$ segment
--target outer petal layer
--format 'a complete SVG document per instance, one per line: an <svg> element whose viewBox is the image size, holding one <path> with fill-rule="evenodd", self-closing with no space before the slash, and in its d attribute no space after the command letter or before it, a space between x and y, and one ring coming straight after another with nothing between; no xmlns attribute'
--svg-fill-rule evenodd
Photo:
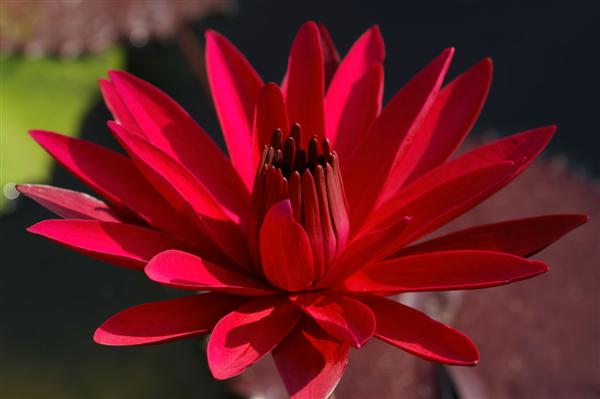
<svg viewBox="0 0 600 399"><path fill-rule="evenodd" d="M362 35L352 47L340 65L334 76L325 98L325 115L327 136L340 155L341 160L345 161L350 151L362 138L369 126L381 110L381 105L383 90L383 71L382 64L385 54L384 44L378 26L375 25Z"/></svg>
<svg viewBox="0 0 600 399"><path fill-rule="evenodd" d="M46 208L63 218L70 219L89 219L112 222L118 222L123 221L121 216L119 216L117 210L104 202L87 194L79 192L46 185L28 184L23 185L17 185L17 190Z"/></svg>
<svg viewBox="0 0 600 399"><path fill-rule="evenodd" d="M136 167L131 160L120 154L102 147L93 143L45 131L31 131L30 135L65 168L83 182L120 209L136 214L146 222L162 230L178 236L193 237L198 234L196 229L191 228L149 183Z"/></svg>
<svg viewBox="0 0 600 399"><path fill-rule="evenodd" d="M413 255L417 254L453 250L482 250L509 253L520 256L531 256L541 250L572 230L589 220L586 215L547 215L515 220L479 226L456 232L406 248L398 252L394 257Z"/></svg>
<svg viewBox="0 0 600 399"><path fill-rule="evenodd" d="M468 337L449 327L430 318L421 312L391 300L371 295L362 297L359 299L369 306L375 315L376 319L376 331L375 336L383 341L427 360L454 365L475 365L479 359L479 354L475 346Z"/></svg>
<svg viewBox="0 0 600 399"><path fill-rule="evenodd" d="M209 333L219 319L239 305L245 299L235 296L212 293L198 295L156 302L147 303L129 308L116 314L104 322L96 331L94 335L94 341L99 344L117 346L143 345L174 340L196 335Z"/></svg>
<svg viewBox="0 0 600 399"><path fill-rule="evenodd" d="M349 346L334 339L317 326L312 320L305 318L273 351L273 359L288 391L292 399L303 399L326 398L332 393L340 380L348 361Z"/></svg>
<svg viewBox="0 0 600 399"><path fill-rule="evenodd" d="M361 150L353 151L349 162L342 162L346 168L342 169L350 211L352 231L356 231L360 227L374 207L380 196L387 197L382 191L386 186L386 192L391 193L404 181L396 164L408 154L419 121L427 111L440 88L453 54L453 48L445 51L414 77L389 102L381 114L371 126L368 132L356 146ZM371 165L373 158L377 160L376 169L368 169L365 165Z"/></svg>
<svg viewBox="0 0 600 399"><path fill-rule="evenodd" d="M344 282L343 287L350 291L384 293L388 295L412 291L427 291L475 289L507 284L512 282L530 278L548 271L548 266L541 262L527 260L513 255L484 251L449 251L423 254L392 259L364 267L357 273Z"/></svg>
<svg viewBox="0 0 600 399"><path fill-rule="evenodd" d="M220 291L249 296L273 294L275 292L260 282L246 275L212 263L186 252L175 250L170 250L161 253L154 257L144 269L147 276L152 280L172 287L196 290Z"/></svg>
<svg viewBox="0 0 600 399"><path fill-rule="evenodd" d="M193 247L174 238L150 229L129 224L88 220L49 219L38 223L28 228L29 232L40 235L76 251L107 262L135 269L142 270L148 261L158 253L171 249L193 250Z"/></svg>
<svg viewBox="0 0 600 399"><path fill-rule="evenodd" d="M413 218L405 233L405 239L403 243L411 242L435 229L467 211L501 188L518 171L520 164L516 165L509 161L505 161L466 174L439 185L430 187L418 197L411 202L397 209L395 214L387 215L384 219L380 213L380 223L385 223L386 219L393 219L400 216L409 215ZM403 197L398 199L402 201Z"/></svg>
<svg viewBox="0 0 600 399"><path fill-rule="evenodd" d="M425 139L426 149L418 155L418 163L408 179L410 181L444 162L458 147L467 135L477 119L485 101L491 85L493 67L490 59L486 59L459 76L441 90L426 116L420 129L419 135Z"/></svg>
<svg viewBox="0 0 600 399"><path fill-rule="evenodd" d="M502 161L510 161L515 163L515 171L498 184L487 195L480 198L482 200L508 183L522 172L532 162L548 143L555 130L554 126L534 129L504 138L478 148L463 155L432 170L409 184L371 214L370 223L385 220L410 203L415 201L433 188L451 185L469 175L474 176L480 171L490 168ZM474 206L478 201L469 206Z"/></svg>
<svg viewBox="0 0 600 399"><path fill-rule="evenodd" d="M324 330L333 336L355 347L359 348L365 344L375 332L375 320L374 316L369 308L360 302L349 297L332 292L324 292L310 292L301 294L292 298L292 301L302 308L306 314L313 318L320 326Z"/></svg>
<svg viewBox="0 0 600 399"><path fill-rule="evenodd" d="M249 197L248 190L243 184L239 176L229 161L205 131L193 120L191 116L172 99L156 87L130 74L120 71L112 71L109 75L117 92L139 126L139 130L135 130L130 125L125 127L139 134L171 157L195 175L221 203L238 215L243 214Z"/></svg>
<svg viewBox="0 0 600 399"><path fill-rule="evenodd" d="M227 256L239 265L247 265L249 257L246 244L238 225L231 218L235 218L234 214L227 212L205 186L184 167L179 164L171 157L141 137L131 133L122 127L114 123L108 123L116 138L121 142L137 163L146 176L165 197L169 199L179 211L193 221L192 225L196 224L222 251Z"/></svg>
<svg viewBox="0 0 600 399"><path fill-rule="evenodd" d="M206 64L209 83L215 106L220 122L232 163L242 178L248 190L252 188L256 163L253 153L252 132L254 109L259 90L263 85L262 80L250 64L234 45L221 35L209 29L206 33Z"/></svg>
<svg viewBox="0 0 600 399"><path fill-rule="evenodd" d="M229 378L241 373L244 369L269 353L288 333L297 323L302 313L284 296L269 296L252 300L226 316L215 326L208 345L207 354L210 369L214 377L221 380Z"/></svg>

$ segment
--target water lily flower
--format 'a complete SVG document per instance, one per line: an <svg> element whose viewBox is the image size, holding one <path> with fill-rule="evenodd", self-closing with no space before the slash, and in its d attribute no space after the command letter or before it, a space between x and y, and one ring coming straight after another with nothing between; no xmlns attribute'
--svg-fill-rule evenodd
<svg viewBox="0 0 600 399"><path fill-rule="evenodd" d="M296 398L324 398L332 392L344 372L350 347L361 348L373 337L430 361L455 365L474 365L480 359L476 347L466 335L388 297L407 292L485 288L533 277L549 270L545 263L526 259L588 219L581 215L546 215L479 226L425 241L417 241L477 205L519 175L539 154L551 138L556 127L542 127L512 135L448 160L473 126L489 91L493 64L487 58L444 85L454 49L445 50L418 73L386 104L382 106L384 46L378 27L372 27L360 37L341 61L326 29L310 21L301 27L293 43L283 84L264 83L242 54L225 38L212 30L206 33L206 64L211 91L229 154L229 160L203 130L178 104L157 88L125 72L109 71L109 79L100 81L103 96L115 119L107 123L128 157L92 143L45 131L32 131L31 136L61 164L106 201L62 188L22 184L18 189L63 218L39 222L28 230L100 260L145 272L152 281L190 292L188 296L134 306L111 317L96 330L93 340L104 345L143 345L211 333L206 353L211 372L216 379L231 378L270 353L290 395Z"/></svg>

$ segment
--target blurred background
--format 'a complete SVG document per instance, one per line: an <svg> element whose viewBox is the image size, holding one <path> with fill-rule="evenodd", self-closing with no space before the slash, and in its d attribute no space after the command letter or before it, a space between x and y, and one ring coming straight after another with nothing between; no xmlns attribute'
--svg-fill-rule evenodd
<svg viewBox="0 0 600 399"><path fill-rule="evenodd" d="M139 348L109 348L92 344L91 335L104 319L127 306L174 296L179 293L148 282L143 275L91 260L24 232L26 227L52 214L18 195L13 183L44 183L87 191L81 184L54 164L25 133L32 128L52 130L90 140L112 148L118 148L104 124L111 117L101 101L97 81L109 69L125 69L165 90L186 108L222 146L223 142L207 88L203 59L203 30L213 28L227 36L239 47L265 79L279 82L285 70L289 48L297 28L308 19L326 23L343 56L357 37L372 24L379 23L387 46L385 95L388 100L410 77L448 45L457 48L450 79L487 55L494 59L495 76L488 102L465 147L533 127L556 123L560 129L541 160L509 187L445 230L516 217L549 213L588 213L592 221L536 256L550 263L553 271L534 280L494 289L464 293L411 295L402 299L472 336L482 352L479 366L467 369L436 366L375 342L352 354L349 368L336 392L336 398L600 398L600 221L600 134L598 123L600 4L596 1L484 2L469 0L446 2L334 1L218 0L78 0L0 1L0 189L1 274L0 283L0 398L190 398L281 397L284 391L268 360L233 381L217 383L208 375L203 339Z"/></svg>

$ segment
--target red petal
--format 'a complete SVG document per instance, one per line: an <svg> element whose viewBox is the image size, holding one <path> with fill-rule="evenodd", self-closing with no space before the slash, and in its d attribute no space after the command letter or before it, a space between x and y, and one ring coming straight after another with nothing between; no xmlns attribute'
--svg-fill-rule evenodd
<svg viewBox="0 0 600 399"><path fill-rule="evenodd" d="M407 153L417 131L418 122L429 108L439 90L453 54L453 49L448 49L433 61L398 92L371 126L361 142L355 144L361 151L353 151L351 159L344 163L345 169L342 169L349 206L352 230L356 231L369 214L380 196L386 197L388 192L392 192L402 179L401 172L395 166ZM377 167L376 172L364 167L371 164L373 159L377 159ZM386 188L383 193L384 183Z"/></svg>
<svg viewBox="0 0 600 399"><path fill-rule="evenodd" d="M177 213L153 188L130 160L118 153L89 142L45 131L30 131L31 136L64 167L102 196L121 209L126 209L140 216L143 220L156 227L172 234L188 238L198 234L197 230L190 229L190 224L180 217Z"/></svg>
<svg viewBox="0 0 600 399"><path fill-rule="evenodd" d="M339 53L331 36L329 31L323 23L318 23L322 45L323 53L324 71L325 85L325 89L327 89L340 63L340 57Z"/></svg>
<svg viewBox="0 0 600 399"><path fill-rule="evenodd" d="M100 79L99 82L100 87L105 104L112 114L116 122L135 132L139 132L142 134L139 126L133 117L117 92L112 82L106 79Z"/></svg>
<svg viewBox="0 0 600 399"><path fill-rule="evenodd" d="M401 198L405 204L432 187L465 174L501 161L521 162L521 166L513 178L529 166L549 142L556 128L554 126L533 129L501 139L475 149L455 159L443 164L420 177L397 193L394 202ZM377 212L383 211L392 201L382 206Z"/></svg>
<svg viewBox="0 0 600 399"><path fill-rule="evenodd" d="M305 137L309 138L316 134L320 141L325 137L323 101L324 93L324 81L323 58L319 28L314 22L307 22L300 28L293 42L289 58L287 74L287 83L284 90L290 122L300 124L306 133Z"/></svg>
<svg viewBox="0 0 600 399"><path fill-rule="evenodd" d="M287 111L283 95L276 83L268 83L261 89L257 99L254 117L254 128L253 132L254 136L253 140L255 146L254 151L256 159L254 163L255 168L259 164L263 149L265 145L269 145L272 134L275 129L282 129L283 137L287 137L288 132L290 125L287 114Z"/></svg>
<svg viewBox="0 0 600 399"><path fill-rule="evenodd" d="M404 217L387 227L371 231L358 235L342 253L337 257L324 278L318 282L317 287L327 287L350 276L366 265L386 257L394 252L404 238L404 233L411 219L408 217Z"/></svg>
<svg viewBox="0 0 600 399"><path fill-rule="evenodd" d="M385 54L385 50L379 27L375 25L364 33L354 44L340 65L330 85L325 98L326 134L332 144L344 162L348 154L363 137L369 126L381 110L381 105L383 90L383 71L382 64Z"/></svg>
<svg viewBox="0 0 600 399"><path fill-rule="evenodd" d="M223 208L202 183L195 178L190 172L156 147L138 135L132 134L113 122L108 123L119 142L123 145L138 164L140 168L157 189L161 191L182 214L186 214L193 221L209 236L220 249L224 253L239 265L249 266L249 256L245 239L238 225L228 218L235 216Z"/></svg>
<svg viewBox="0 0 600 399"><path fill-rule="evenodd" d="M294 303L298 305L326 331L333 336L355 347L360 348L371 338L375 330L375 321L374 316L369 308L360 302L349 297L332 292L325 291L321 292L309 292L298 295L291 298Z"/></svg>
<svg viewBox="0 0 600 399"><path fill-rule="evenodd" d="M96 331L94 335L94 341L99 344L114 346L144 345L153 343L164 342L191 336L210 333L216 322L240 304L245 299L235 296L212 293L197 295L157 302L147 303L129 308L114 315L103 323Z"/></svg>
<svg viewBox="0 0 600 399"><path fill-rule="evenodd" d="M486 198L491 194L506 185L522 172L539 154L547 144L555 131L555 127L550 127L534 129L499 140L471 151L447 163L443 164L420 177L397 193L388 201L370 215L369 222L376 224L386 220L395 214L402 214L398 211L411 202L415 204L419 198L437 186L441 187L445 185L452 187L451 181L463 179L470 174L477 176L477 170L493 169L493 165L504 160L514 162L518 164L514 173L501 181L485 195L481 196L468 207L472 207ZM461 207L459 213L450 213L448 218L443 219L436 227L447 222L469 208ZM455 195L448 192L446 195Z"/></svg>
<svg viewBox="0 0 600 399"><path fill-rule="evenodd" d="M89 256L115 264L135 269L142 270L147 262L158 253L171 249L190 249L189 245L151 229L122 223L104 222L92 220L72 220L58 219L42 221L28 228L29 232L40 235L67 247Z"/></svg>
<svg viewBox="0 0 600 399"><path fill-rule="evenodd" d="M207 350L208 364L214 377L221 380L229 378L241 373L244 369L268 354L288 333L297 323L301 315L299 310L283 296L270 296L255 299L243 305L223 318L216 325L210 338Z"/></svg>
<svg viewBox="0 0 600 399"><path fill-rule="evenodd" d="M322 330L310 319L305 318L273 351L273 359L282 378L288 392L292 399L303 399L326 398L331 395L341 378L348 361L349 345L341 343L331 337Z"/></svg>
<svg viewBox="0 0 600 399"><path fill-rule="evenodd" d="M152 280L165 285L183 289L200 290L221 291L241 295L256 296L273 294L274 291L260 282L246 275L209 262L186 252L175 250L169 250L156 255L147 265L144 270L147 276Z"/></svg>
<svg viewBox="0 0 600 399"><path fill-rule="evenodd" d="M343 285L346 290L357 292L375 292L390 295L403 292L475 289L507 284L513 282L533 277L547 271L549 267L541 262L531 261L512 255L500 253L483 251L449 251L395 258L365 267L345 281Z"/></svg>
<svg viewBox="0 0 600 399"><path fill-rule="evenodd" d="M206 66L209 83L215 106L225 140L233 165L239 172L248 190L251 190L256 166L256 160L253 155L252 132L254 109L259 91L263 84L262 80L238 49L224 37L216 32L209 30L205 33L206 41Z"/></svg>
<svg viewBox="0 0 600 399"><path fill-rule="evenodd" d="M478 226L456 232L406 248L394 255L396 257L423 253L456 250L481 250L510 253L520 256L531 256L538 252L572 230L588 221L589 217L582 215L548 215Z"/></svg>
<svg viewBox="0 0 600 399"><path fill-rule="evenodd" d="M491 59L485 59L469 70L463 73L442 89L425 118L421 127L419 135L428 138L427 142L428 146L420 158L417 165L408 180L408 182L441 164L457 149L469 132L477 119L485 102L491 85L493 68Z"/></svg>
<svg viewBox="0 0 600 399"><path fill-rule="evenodd" d="M161 193L182 213L197 214L219 220L227 220L234 215L226 211L202 182L196 179L194 175L167 154L140 136L133 133L113 122L109 122L109 126L119 142L125 148L132 158L138 164L139 168Z"/></svg>
<svg viewBox="0 0 600 399"><path fill-rule="evenodd" d="M246 207L249 202L249 189L244 186L239 176L229 161L205 131L172 99L163 92L154 86L125 72L119 71L112 71L109 75L116 90L139 126L140 130L132 132L140 134L191 172L211 191L219 201L238 215L246 213Z"/></svg>
<svg viewBox="0 0 600 399"><path fill-rule="evenodd" d="M505 185L508 180L518 171L520 165L509 161L503 161L491 166L485 167L430 188L420 196L415 198L409 203L402 206L394 206L396 212L392 214L377 214L378 220L385 224L387 220L393 220L404 215L412 215L412 220L407 229L404 240L397 245L404 245L434 230L472 208ZM399 202L405 199L398 197Z"/></svg>
<svg viewBox="0 0 600 399"><path fill-rule="evenodd" d="M324 260L323 241L323 230L321 224L321 213L314 179L312 173L308 169L304 171L301 182L302 198L301 198L303 225L311 243L313 257L312 272L312 279L316 280L324 274L326 270Z"/></svg>
<svg viewBox="0 0 600 399"><path fill-rule="evenodd" d="M263 271L268 280L275 286L287 291L296 291L304 289L312 283L313 263L313 256L309 239L302 226L295 221L289 200L284 200L272 206L265 216L260 232L260 247Z"/></svg>
<svg viewBox="0 0 600 399"><path fill-rule="evenodd" d="M120 222L124 221L115 209L98 199L87 194L79 192L46 185L26 184L22 185L17 185L17 190L59 216L66 219L89 219L112 222Z"/></svg>
<svg viewBox="0 0 600 399"><path fill-rule="evenodd" d="M423 313L394 301L372 295L359 298L360 300L369 306L375 314L376 320L376 331L375 336L383 341L422 358L436 362L457 365L475 365L479 359L479 354L475 346L468 337L453 329L428 317Z"/></svg>

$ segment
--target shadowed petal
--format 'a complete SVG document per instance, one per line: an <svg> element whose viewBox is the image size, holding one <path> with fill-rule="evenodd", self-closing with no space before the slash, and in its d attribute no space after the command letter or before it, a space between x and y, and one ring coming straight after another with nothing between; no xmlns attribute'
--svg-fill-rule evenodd
<svg viewBox="0 0 600 399"><path fill-rule="evenodd" d="M147 265L144 270L146 274L150 279L159 283L178 288L197 290L222 291L242 295L256 296L274 294L273 290L253 278L246 275L209 262L186 252L175 250L169 250L156 255Z"/></svg>
<svg viewBox="0 0 600 399"><path fill-rule="evenodd" d="M158 253L174 248L191 250L193 247L169 236L147 228L122 223L104 222L92 220L51 219L42 221L28 228L29 232L40 235L76 251L107 262L135 269L142 270L148 261Z"/></svg>
<svg viewBox="0 0 600 399"><path fill-rule="evenodd" d="M120 222L124 221L121 215L119 216L117 210L104 202L87 194L79 192L47 185L30 184L16 185L17 190L59 216L66 219L89 219L112 222Z"/></svg>
<svg viewBox="0 0 600 399"><path fill-rule="evenodd" d="M408 152L417 132L418 120L423 117L438 93L453 54L453 49L447 49L414 77L395 95L369 129L362 141L354 144L361 150L353 151L350 159L344 163L345 169L342 169L350 213L352 231L356 231L372 210L381 194L384 198L387 192L392 192L402 180L395 180L399 171L394 167ZM371 164L373 159L377 160L377 167L372 169L365 167Z"/></svg>
<svg viewBox="0 0 600 399"><path fill-rule="evenodd" d="M422 148L421 153L417 154L418 160L407 182L412 180L444 162L460 145L471 129L478 117L485 102L491 85L493 68L491 59L486 59L460 75L441 90L423 121L419 135L425 139L426 148Z"/></svg>
<svg viewBox="0 0 600 399"><path fill-rule="evenodd" d="M99 84L104 101L107 107L113 116L115 121L130 130L144 135L135 119L131 114L128 108L122 100L111 81L106 79L99 79Z"/></svg>
<svg viewBox="0 0 600 399"><path fill-rule="evenodd" d="M303 227L295 221L289 200L284 200L272 206L266 215L260 231L260 247L263 271L268 280L274 285L284 290L291 291L302 290L312 283L313 256L309 239Z"/></svg>
<svg viewBox="0 0 600 399"><path fill-rule="evenodd" d="M383 341L427 360L454 365L475 365L479 359L479 354L475 346L468 337L453 329L428 317L423 313L394 301L372 295L360 297L360 300L371 308L376 318L376 331L375 336Z"/></svg>
<svg viewBox="0 0 600 399"><path fill-rule="evenodd" d="M500 181L484 195L479 196L478 200L468 205L472 207L509 183L530 165L548 143L555 130L554 126L531 130L504 138L478 148L463 155L434 169L417 179L401 190L369 216L368 224L376 224L386 220L395 214L404 214L399 210L411 203L415 204L426 193L437 187L452 187L456 182L469 176L479 176L480 172L487 170L492 171L495 164L499 165L499 161L510 161L515 163L515 170L508 176ZM435 225L431 225L429 231L442 225L461 213L451 212L447 218L443 218ZM459 211L463 212L469 208L462 207ZM460 196L465 194L459 191ZM455 195L449 193L444 195Z"/></svg>
<svg viewBox="0 0 600 399"><path fill-rule="evenodd" d="M387 220L392 220L403 215L411 215L412 219L404 235L405 239L398 243L399 247L413 241L422 236L432 231L469 210L505 185L507 180L513 177L520 167L520 164L515 164L510 161L503 161L491 166L485 167L430 188L420 196L409 203L396 209L396 213L385 215L379 214L378 220L385 225Z"/></svg>
<svg viewBox="0 0 600 399"><path fill-rule="evenodd" d="M526 169L547 145L556 129L555 125L530 130L503 138L475 149L440 166L421 176L398 192L396 196L378 209L375 213L386 212L386 208L391 205L405 204L413 200L432 187L448 181L465 174L491 165L501 161L507 161L520 162L520 166L513 178Z"/></svg>
<svg viewBox="0 0 600 399"><path fill-rule="evenodd" d="M302 399L325 398L330 396L341 379L348 361L349 346L336 340L321 329L310 319L305 317L300 324L273 350L273 359L286 388L292 399Z"/></svg>
<svg viewBox="0 0 600 399"><path fill-rule="evenodd" d="M186 214L191 220L191 224L196 224L219 248L223 253L240 266L247 266L249 262L249 256L245 240L238 225L232 220L235 216L223 208L202 183L193 176L187 169L176 162L165 153L138 135L132 134L113 122L109 122L109 126L119 141L132 156L146 176L155 186L182 214Z"/></svg>
<svg viewBox="0 0 600 399"><path fill-rule="evenodd" d="M249 190L243 184L241 179L229 161L210 137L191 117L183 108L163 92L154 86L126 72L120 71L111 71L109 76L117 92L139 126L139 130L133 132L139 134L187 169L208 188L213 195L229 209L239 215L244 214L249 198Z"/></svg>
<svg viewBox="0 0 600 399"><path fill-rule="evenodd" d="M261 78L237 48L223 36L209 29L205 34L206 40L206 66L209 84L221 127L232 163L242 178L248 190L252 188L256 163L253 153L252 132L254 109L259 90L263 85Z"/></svg>
<svg viewBox="0 0 600 399"><path fill-rule="evenodd" d="M361 268L373 262L384 258L393 253L404 239L404 233L411 218L409 217L403 217L388 226L370 231L356 236L347 248L338 256L330 267L326 276L317 283L317 287L327 287L345 279L353 274Z"/></svg>
<svg viewBox="0 0 600 399"><path fill-rule="evenodd" d="M83 182L120 209L139 215L143 220L160 229L175 235L191 239L199 234L197 229L190 228L190 224L180 217L175 210L167 203L138 170L131 160L116 152L102 147L93 143L45 131L30 131L30 135L51 155L65 168Z"/></svg>
<svg viewBox="0 0 600 399"><path fill-rule="evenodd" d="M284 296L269 296L255 299L243 305L223 318L216 325L210 338L207 350L208 363L213 376L220 380L229 378L241 373L244 369L269 353L288 333L297 323L303 313Z"/></svg>
<svg viewBox="0 0 600 399"><path fill-rule="evenodd" d="M256 102L256 107L254 115L254 123L253 136L255 160L254 164L255 168L260 166L260 159L265 145L269 145L272 135L275 129L281 129L283 138L288 136L290 124L288 118L286 104L282 93L279 87L274 83L268 83L261 89Z"/></svg>
<svg viewBox="0 0 600 399"><path fill-rule="evenodd" d="M195 178L195 176L166 153L140 136L129 131L123 127L113 122L109 122L109 127L119 142L138 164L139 168L154 185L182 214L191 209L200 215L211 217L218 220L226 220L230 217L236 217L232 214L228 214L221 205L202 182Z"/></svg>
<svg viewBox="0 0 600 399"><path fill-rule="evenodd" d="M305 313L314 319L320 326L320 327L333 336L357 348L362 347L371 337L374 333L375 329L375 321L374 316L369 308L360 302L349 297L337 293L324 291L325 292L310 292L291 297L293 302L301 307Z"/></svg>
<svg viewBox="0 0 600 399"><path fill-rule="evenodd" d="M309 138L316 134L320 141L325 137L323 101L324 93L324 80L323 53L320 38L320 32L318 26L313 22L307 22L299 30L293 42L289 58L286 83L284 90L290 122L300 124L306 134L305 138Z"/></svg>
<svg viewBox="0 0 600 399"><path fill-rule="evenodd" d="M330 33L326 27L322 22L318 24L321 40L323 52L324 73L325 85L326 91L340 63L340 56L338 51L332 38Z"/></svg>
<svg viewBox="0 0 600 399"><path fill-rule="evenodd" d="M424 253L454 250L482 250L508 253L520 256L532 256L561 237L589 220L586 215L547 215L478 226L456 232L406 248L396 253L393 257L405 256Z"/></svg>
<svg viewBox="0 0 600 399"><path fill-rule="evenodd" d="M213 293L205 294L142 304L129 308L114 315L103 323L96 331L94 335L94 341L100 345L121 346L142 345L170 341L191 336L210 333L217 321L244 301L242 297Z"/></svg>
<svg viewBox="0 0 600 399"><path fill-rule="evenodd" d="M505 284L533 277L549 270L548 266L541 262L532 261L512 255L485 251L447 251L396 258L366 266L343 283L343 287L349 291L360 292L375 292L390 295L403 292L418 291L461 290L483 288Z"/></svg>
<svg viewBox="0 0 600 399"><path fill-rule="evenodd" d="M382 64L385 54L384 43L378 26L375 25L364 33L354 44L341 63L334 76L325 98L326 135L344 162L357 142L361 141L369 126L381 110L381 105L383 90L383 71Z"/></svg>

